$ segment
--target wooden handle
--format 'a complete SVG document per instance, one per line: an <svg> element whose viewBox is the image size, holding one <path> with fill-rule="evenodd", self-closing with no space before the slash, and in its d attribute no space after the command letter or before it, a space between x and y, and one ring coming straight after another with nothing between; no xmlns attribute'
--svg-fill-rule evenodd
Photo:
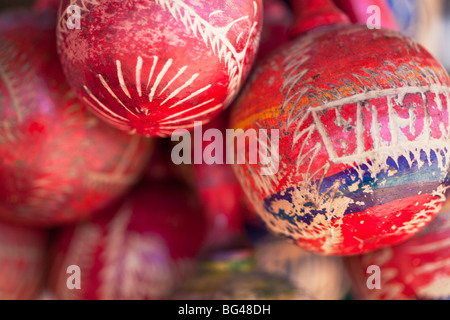
<svg viewBox="0 0 450 320"><path fill-rule="evenodd" d="M295 38L317 28L329 25L342 24L348 24L351 22L348 16L343 13L334 3L332 0L291 0L292 5L295 18L292 26L290 30L290 37Z"/></svg>

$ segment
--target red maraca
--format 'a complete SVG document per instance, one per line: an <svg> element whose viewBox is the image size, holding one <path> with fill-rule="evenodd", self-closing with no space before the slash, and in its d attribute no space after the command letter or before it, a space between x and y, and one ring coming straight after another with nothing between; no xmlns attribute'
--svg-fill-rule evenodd
<svg viewBox="0 0 450 320"><path fill-rule="evenodd" d="M365 252L404 241L428 224L438 213L446 199L445 192L448 187L447 175L449 167L449 109L450 78L440 64L422 47L411 39L391 30L381 29L370 30L364 25L350 25L346 17L328 1L297 0L292 2L298 17L291 30L294 39L259 65L233 109L231 126L236 129L272 132L264 143L259 143L258 153L278 155L272 159L271 168L272 174L263 171L268 165L265 157L259 157L259 162L255 164L248 159L245 164L234 166L236 175L248 197L268 227L275 233L285 235L302 248L323 254L345 255ZM241 147L237 153L248 158L249 153Z"/></svg>
<svg viewBox="0 0 450 320"><path fill-rule="evenodd" d="M23 227L8 224L2 221L0 225L0 300L27 300L37 298L41 293L44 287L44 279L46 268L47 235L45 231L41 230L35 230Z"/></svg>
<svg viewBox="0 0 450 320"><path fill-rule="evenodd" d="M205 217L197 199L189 190L176 184L163 184L153 185L143 184L123 201L90 220L73 227L62 230L56 246L51 272L51 286L58 299L137 299L165 299L174 286L187 277L194 268L196 256L203 243L205 235ZM69 275L65 271L72 265L80 267L80 290L70 290L66 285Z"/></svg>
<svg viewBox="0 0 450 320"><path fill-rule="evenodd" d="M0 99L2 124L0 128L0 217L24 224L47 226L74 221L90 215L93 211L109 203L128 189L138 177L149 153L149 141L114 129L101 121L82 106L66 83L57 57L54 25L50 27L52 13L47 12L42 14L20 13L4 13L1 20L8 23L0 25Z"/></svg>
<svg viewBox="0 0 450 320"><path fill-rule="evenodd" d="M385 300L403 300L407 299L432 300L450 299L450 203L448 203L440 214L425 228L415 236L402 244L382 249L362 255L346 258L347 269L353 283L353 293L356 299Z"/></svg>
<svg viewBox="0 0 450 320"><path fill-rule="evenodd" d="M66 0L62 4L58 27L58 45L62 63L66 76L80 98L102 118L118 128L129 132L154 136L168 136L177 128L191 129L194 125L194 120L207 122L229 105L240 89L252 65L258 46L262 12L261 0L204 1L184 0L134 0L130 1L114 0L107 1L85 0L79 2L77 7L68 7L75 2Z"/></svg>

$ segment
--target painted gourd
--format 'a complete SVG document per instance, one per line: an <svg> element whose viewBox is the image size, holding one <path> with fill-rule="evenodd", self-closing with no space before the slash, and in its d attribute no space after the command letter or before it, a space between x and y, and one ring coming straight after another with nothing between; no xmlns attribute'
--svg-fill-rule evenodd
<svg viewBox="0 0 450 320"><path fill-rule="evenodd" d="M55 242L55 254L52 259L51 277L50 281L52 290L58 299L104 300L121 300L164 299L170 294L173 287L192 273L194 269L196 256L203 244L206 231L205 218L200 204L190 190L176 184L168 183L148 184L140 184L127 198L88 221L63 229ZM79 266L81 275L81 290L69 290L66 284L69 275L65 272L70 265Z"/></svg>
<svg viewBox="0 0 450 320"><path fill-rule="evenodd" d="M446 300L450 299L450 247L449 243L450 229L450 201L444 207L441 213L426 227L411 239L401 244L385 248L361 255L345 258L346 265L353 284L353 294L356 299L365 300ZM377 285L376 281L379 281L379 288L373 287Z"/></svg>
<svg viewBox="0 0 450 320"><path fill-rule="evenodd" d="M63 68L69 82L83 101L103 119L118 128L133 133L154 136L169 136L177 128L192 129L195 121L207 122L229 105L240 89L250 70L258 47L262 12L261 0L206 1L182 0L135 0L131 1L113 0L109 1L87 0L70 1L63 0L58 25L58 46ZM80 27L77 30L76 11L78 7ZM69 9L69 5L77 5Z"/></svg>
<svg viewBox="0 0 450 320"><path fill-rule="evenodd" d="M48 243L48 239L46 230L37 230L13 225L0 221L0 266L1 270L0 277L0 300L25 300L36 299L41 293L44 287L44 281L46 270Z"/></svg>
<svg viewBox="0 0 450 320"><path fill-rule="evenodd" d="M293 36L300 35L257 66L243 93L232 109L231 128L245 130L278 129L279 137L271 151L279 154L278 171L272 175L261 175L262 164L233 165L235 173L248 197L267 227L275 233L284 235L302 248L322 254L344 255L361 253L407 240L430 222L438 213L446 199L445 192L448 187L447 173L449 168L449 109L450 79L447 73L427 51L413 40L394 31L383 29L368 30L365 25L351 25L335 10L324 12L322 5L329 6L330 2L301 0L294 3L303 15L299 15L291 30ZM247 150L237 150L237 154L246 155ZM330 21L343 22L326 26Z"/></svg>
<svg viewBox="0 0 450 320"><path fill-rule="evenodd" d="M88 216L95 210L107 204L126 191L138 177L150 151L150 140L126 134L103 123L83 106L66 83L57 56L53 14L49 12L36 14L25 12L3 13L5 23L0 26L0 152L0 217L19 223L40 226L52 226L77 220Z"/></svg>

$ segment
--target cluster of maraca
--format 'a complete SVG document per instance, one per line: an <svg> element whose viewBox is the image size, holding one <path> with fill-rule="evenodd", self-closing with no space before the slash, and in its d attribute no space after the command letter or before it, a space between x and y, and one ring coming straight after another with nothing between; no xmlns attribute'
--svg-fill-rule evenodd
<svg viewBox="0 0 450 320"><path fill-rule="evenodd" d="M190 0L39 0L32 9L5 11L0 18L0 299L33 299L37 298L74 299L343 299L353 283L355 299L442 298L450 296L446 214L443 210L449 184L450 79L446 71L420 44L396 31L396 22L385 0L230 0L212 1ZM269 175L260 174L268 159L234 164L175 164L172 158L174 143L170 138L180 129L194 130L200 125L224 133L229 127L245 135L248 130L276 129L279 134L258 145L258 154L268 154L276 170ZM252 150L246 144L237 144L232 150L248 159ZM378 266L382 277L370 277L366 270ZM378 18L382 29L365 24L369 14L375 26ZM214 150L225 157L229 146ZM205 142L200 150L212 147Z"/></svg>

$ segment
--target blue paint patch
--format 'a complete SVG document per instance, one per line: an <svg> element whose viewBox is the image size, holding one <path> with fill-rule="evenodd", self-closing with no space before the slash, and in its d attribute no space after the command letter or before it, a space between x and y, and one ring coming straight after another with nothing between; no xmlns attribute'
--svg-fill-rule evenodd
<svg viewBox="0 0 450 320"><path fill-rule="evenodd" d="M396 162L390 157L385 161L389 168L381 171L373 177L369 171L372 163L361 165L357 169L351 168L324 179L320 187L320 194L325 196L322 202L326 203L329 196L325 194L332 189L332 186L339 182L339 187L335 192L335 197L346 197L353 200L344 214L350 214L367 210L372 207L382 205L396 200L423 194L429 194L437 189L441 184L450 185L450 179L448 173L441 170L436 152L431 150L429 162L427 153L423 151L420 154L420 169L418 159L414 159L414 154L410 152L410 161L404 156L399 157ZM264 199L264 207L266 211L277 217L290 223L300 222L310 225L317 215L323 215L326 220L330 217L335 218L332 212L328 212L323 208L318 208L314 202L308 199L309 195L304 193L299 193L299 187L291 187ZM294 192L303 198L304 205L300 207L292 205L292 209L297 211L289 214L286 207L275 212L271 205L280 200L284 200L292 204ZM440 151L440 157L445 168L444 151ZM315 187L319 187L319 181L314 181Z"/></svg>

